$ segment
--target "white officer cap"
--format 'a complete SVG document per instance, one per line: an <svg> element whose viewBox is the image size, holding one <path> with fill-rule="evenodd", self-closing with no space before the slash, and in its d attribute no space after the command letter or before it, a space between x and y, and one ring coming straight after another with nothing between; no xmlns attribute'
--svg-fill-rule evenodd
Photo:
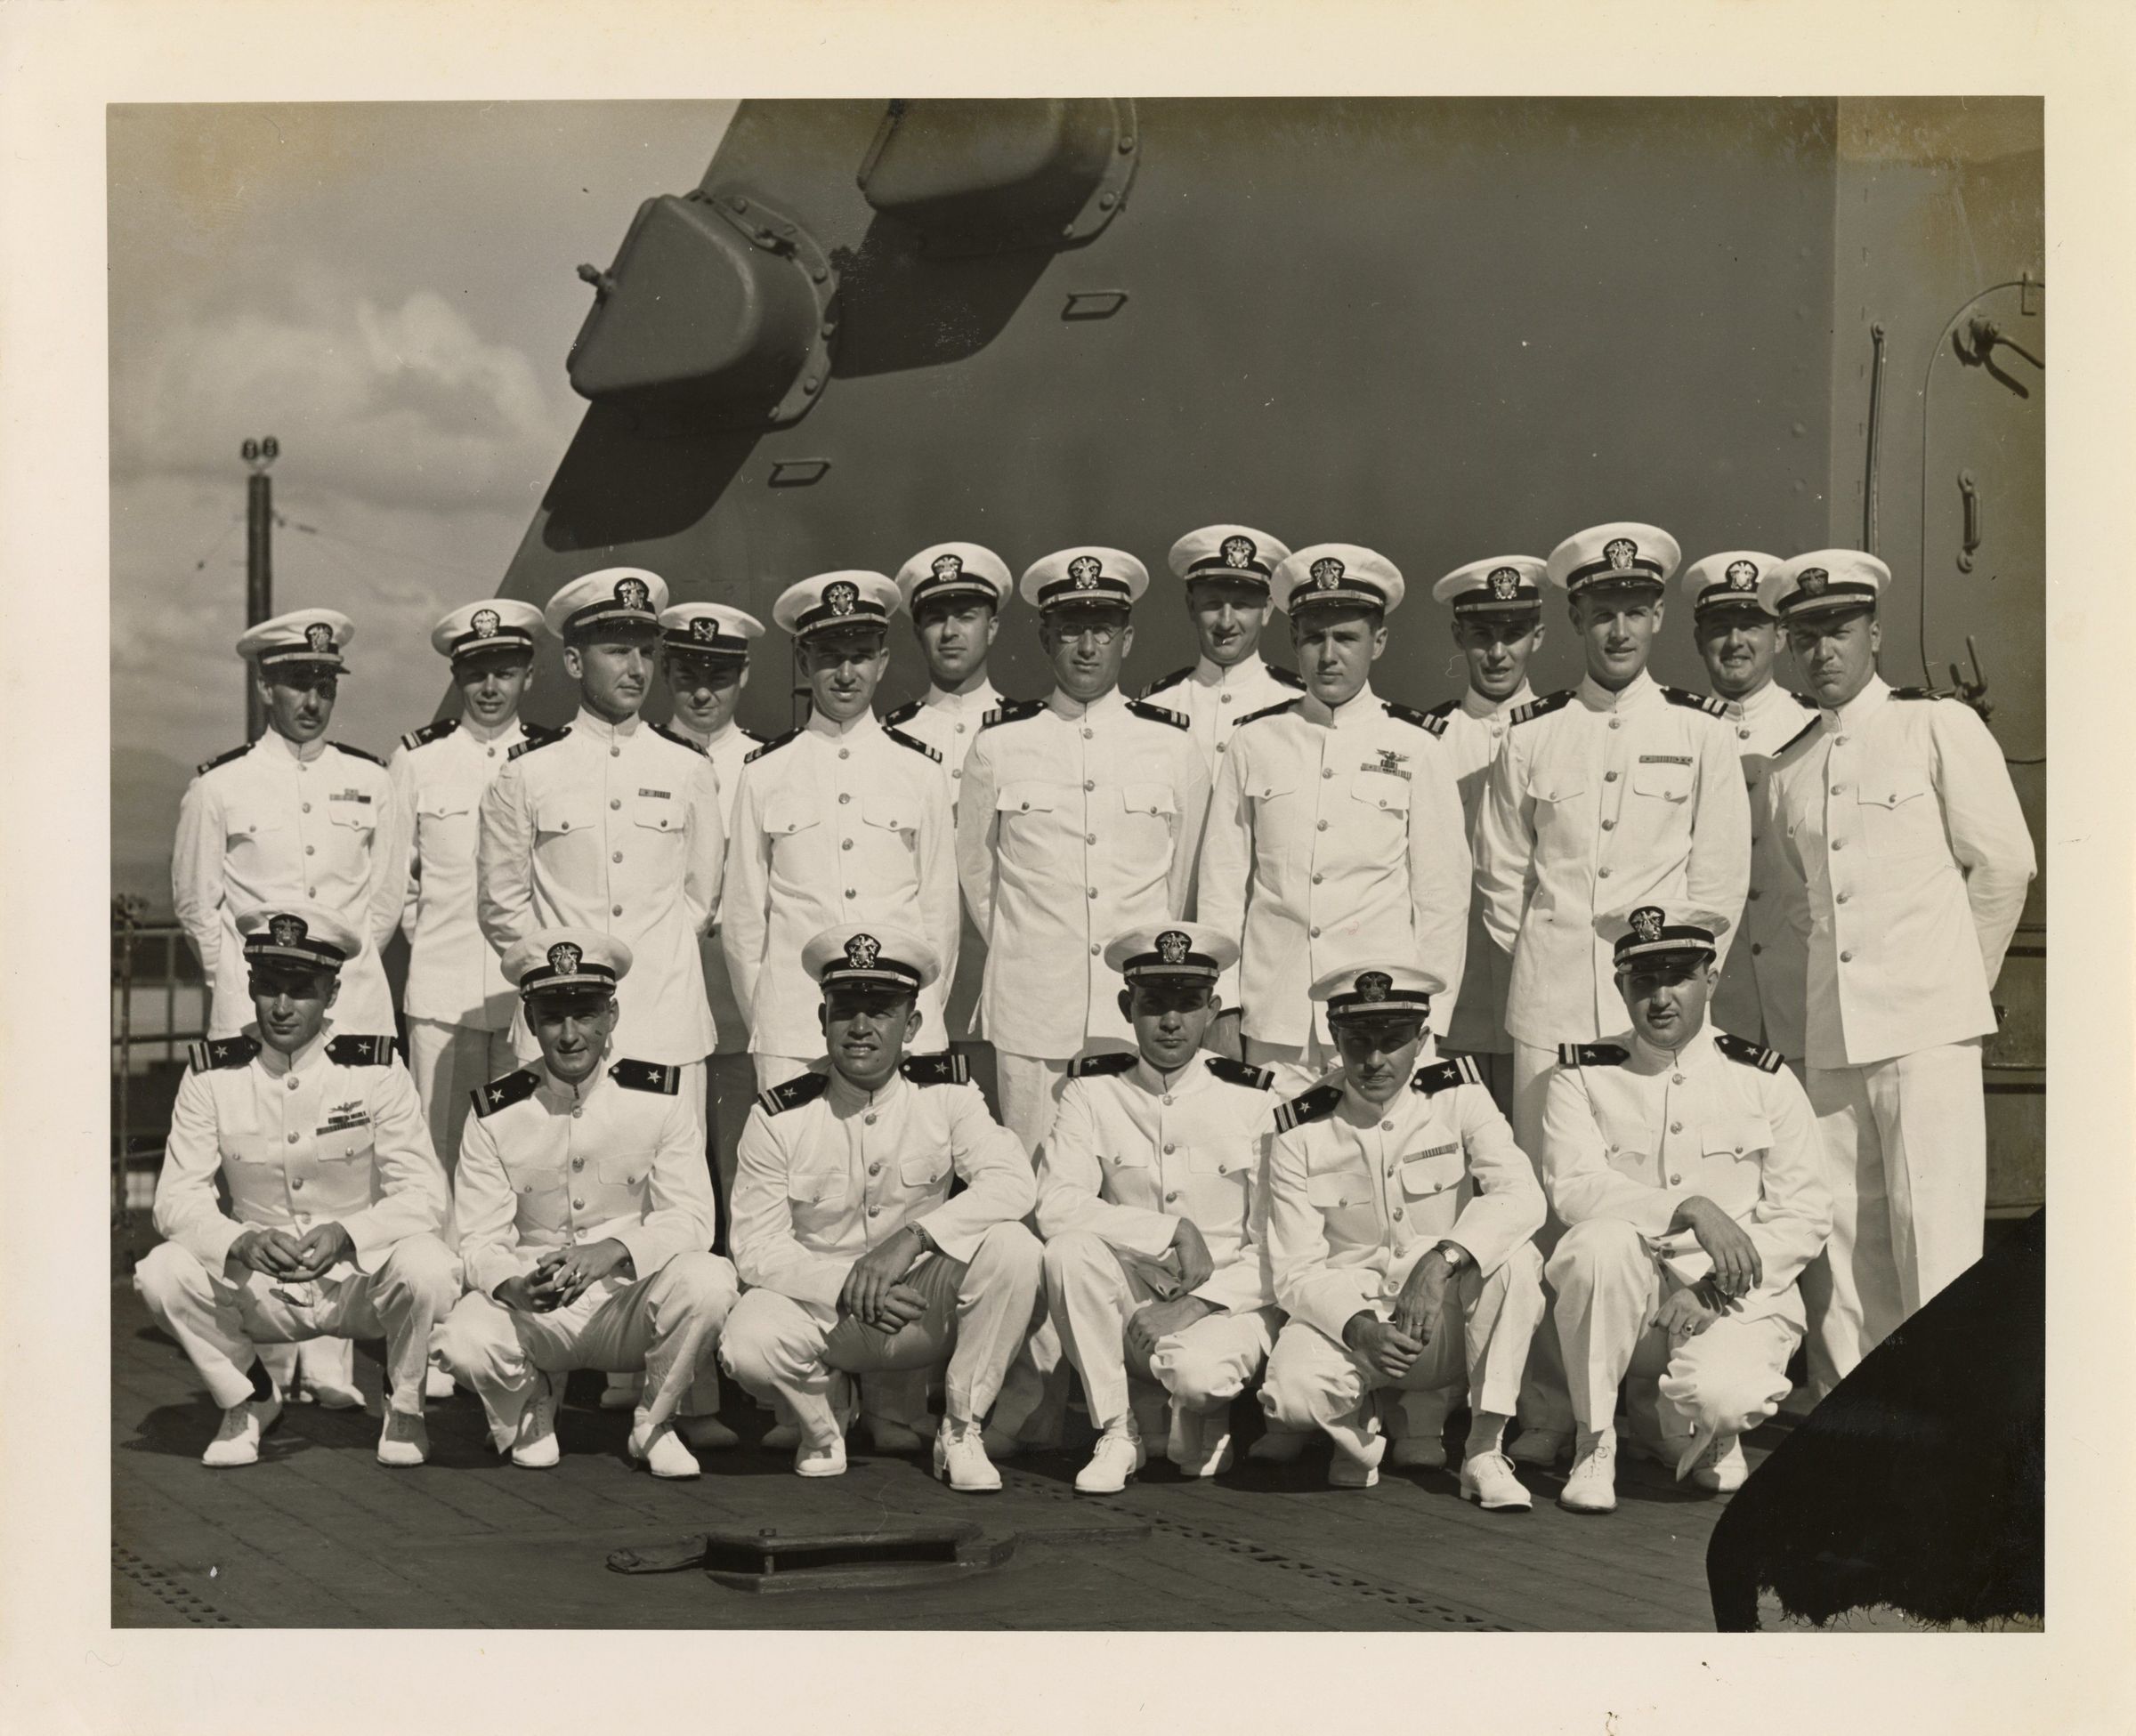
<svg viewBox="0 0 2136 1736"><path fill-rule="evenodd" d="M519 984L522 997L566 991L611 991L631 968L634 955L625 942L597 930L557 926L540 929L522 938L506 951L501 962L505 975Z"/></svg>
<svg viewBox="0 0 2136 1736"><path fill-rule="evenodd" d="M281 614L250 627L235 644L238 656L255 663L263 675L277 669L308 664L340 671L346 668L341 653L354 638L355 628L348 616L329 609L305 609Z"/></svg>
<svg viewBox="0 0 2136 1736"><path fill-rule="evenodd" d="M1517 613L1539 610L1548 562L1535 557L1512 554L1473 561L1449 572L1433 585L1433 600L1451 604L1456 618L1489 613Z"/></svg>
<svg viewBox="0 0 2136 1736"><path fill-rule="evenodd" d="M549 632L566 641L585 636L596 629L641 626L657 629L659 613L668 606L669 592L666 581L651 570L632 567L619 567L599 569L570 581L553 594L543 613Z"/></svg>
<svg viewBox="0 0 2136 1736"><path fill-rule="evenodd" d="M1784 564L1776 556L1754 551L1737 550L1709 555L1684 569L1680 587L1696 618L1715 608L1748 607L1769 617L1771 612L1760 597L1760 586L1768 576L1777 572Z"/></svg>
<svg viewBox="0 0 2136 1736"><path fill-rule="evenodd" d="M1326 1005L1329 1021L1394 1013L1428 1014L1432 996L1444 990L1445 984L1436 973L1410 965L1362 964L1355 962L1321 975L1308 991L1311 999Z"/></svg>
<svg viewBox="0 0 2136 1736"><path fill-rule="evenodd" d="M1800 555L1768 575L1760 583L1760 601L1767 610L1784 622L1817 615L1875 607L1883 588L1891 582L1889 566L1873 555L1848 549L1830 549Z"/></svg>
<svg viewBox="0 0 2136 1736"><path fill-rule="evenodd" d="M1276 569L1292 553L1287 545L1260 530L1237 524L1217 524L1189 532L1172 545L1168 559L1171 571L1182 580L1211 579L1235 581L1269 589Z"/></svg>
<svg viewBox="0 0 2136 1736"><path fill-rule="evenodd" d="M1401 603L1405 589L1402 574L1384 556L1366 547L1337 543L1324 543L1302 549L1287 556L1278 566L1270 585L1275 606L1295 616L1301 608L1323 606L1363 607L1391 614Z"/></svg>
<svg viewBox="0 0 2136 1736"><path fill-rule="evenodd" d="M280 964L336 972L364 949L364 936L321 905L303 900L289 900L254 907L234 914L234 921L242 941L242 954L247 963Z"/></svg>
<svg viewBox="0 0 2136 1736"><path fill-rule="evenodd" d="M433 650L449 658L500 650L533 652L536 634L545 623L542 611L529 602L500 598L467 604L449 612L433 627L430 638Z"/></svg>
<svg viewBox="0 0 2136 1736"><path fill-rule="evenodd" d="M1649 585L1661 591L1676 571L1681 557L1679 545L1667 532L1651 525L1631 521L1614 521L1590 528L1565 539L1551 553L1547 562L1549 579L1572 596L1598 585Z"/></svg>
<svg viewBox="0 0 2136 1736"><path fill-rule="evenodd" d="M1220 930L1200 923L1175 920L1153 925L1144 925L1121 933L1105 946L1104 962L1130 983L1155 978L1185 978L1211 982L1239 961L1239 944Z"/></svg>
<svg viewBox="0 0 2136 1736"><path fill-rule="evenodd" d="M1730 926L1727 916L1695 908L1672 910L1650 903L1595 918L1595 933L1612 946L1615 970L1621 973L1637 964L1667 955L1687 955L1705 963L1717 957L1716 941Z"/></svg>
<svg viewBox="0 0 2136 1736"><path fill-rule="evenodd" d="M1024 599L1046 613L1064 607L1105 604L1130 609L1147 589L1148 573L1142 561L1124 551L1090 545L1056 551L1030 566L1022 575L1018 589Z"/></svg>
<svg viewBox="0 0 2136 1736"><path fill-rule="evenodd" d="M820 632L855 626L886 627L889 618L900 609L902 600L896 584L884 574L864 569L842 569L812 577L789 586L775 601L773 613L776 625L794 637L804 639Z"/></svg>
<svg viewBox="0 0 2136 1736"><path fill-rule="evenodd" d="M663 609L659 617L664 649L671 654L740 660L746 660L752 642L764 634L764 626L756 618L730 605L694 601Z"/></svg>
<svg viewBox="0 0 2136 1736"><path fill-rule="evenodd" d="M914 995L934 981L941 972L938 954L924 939L904 929L887 925L847 924L826 928L805 943L802 956L803 968L826 989L846 983L892 987Z"/></svg>
<svg viewBox="0 0 2136 1736"><path fill-rule="evenodd" d="M943 598L986 601L999 612L1013 595L1013 583L1007 564L992 551L976 544L953 541L934 544L913 555L899 569L894 580L908 611L917 615L920 607Z"/></svg>

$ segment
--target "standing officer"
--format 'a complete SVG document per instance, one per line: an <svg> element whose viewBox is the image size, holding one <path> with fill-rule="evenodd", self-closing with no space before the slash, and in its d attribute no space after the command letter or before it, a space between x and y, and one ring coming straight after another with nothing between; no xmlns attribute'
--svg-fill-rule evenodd
<svg viewBox="0 0 2136 1736"><path fill-rule="evenodd" d="M1057 685L1046 701L1007 702L991 714L967 756L958 813L958 866L965 897L989 949L981 1004L983 1030L995 1046L1002 1118L1032 1153L1050 1125L1070 1061L1091 1049L1127 1050L1132 1038L1101 954L1105 941L1128 928L1178 916L1185 906L1208 797L1208 775L1183 715L1119 694L1120 670L1133 641L1130 610L1149 582L1143 563L1118 549L1090 546L1057 551L1025 570L1018 588L1040 612L1040 634Z"/></svg>
<svg viewBox="0 0 2136 1736"><path fill-rule="evenodd" d="M627 1450L659 1477L695 1477L700 1467L685 1443L732 1445L733 1436L717 1423L712 1344L737 1295L733 1267L709 1251L717 1227L700 1126L679 1095L681 1067L632 1059L613 1060L619 986L634 966L628 946L595 929L546 928L523 936L505 957L504 971L519 983L541 1059L475 1092L457 1179L457 1213L468 1288L440 1335L446 1365L481 1396L495 1447L522 1466L550 1467L560 1457L554 1427L565 1374L577 1368L644 1371L644 1390L635 1412Z"/></svg>
<svg viewBox="0 0 2136 1736"><path fill-rule="evenodd" d="M182 801L173 856L174 905L212 988L206 1034L212 1038L235 1035L252 1016L247 971L232 916L236 909L307 900L328 908L367 943L351 963L339 1024L348 1033L392 1035L394 1026L391 994L379 953L400 919L405 885L392 844L400 827L385 764L360 749L325 740L354 629L347 616L313 608L283 614L250 628L237 642L237 653L251 664L270 727L257 740L203 764ZM353 1381L352 1348L345 1340L320 1338L301 1351L276 1346L267 1359L281 1387L292 1392L300 1361L306 1383L324 1405L348 1409L362 1401Z"/></svg>
<svg viewBox="0 0 2136 1736"><path fill-rule="evenodd" d="M1444 724L1442 736L1460 794L1465 835L1473 842L1493 767L1503 745L1512 713L1535 698L1525 672L1542 640L1541 593L1547 569L1542 560L1514 554L1472 562L1447 574L1433 586L1434 600L1451 604L1452 637L1465 666L1468 685L1460 698L1445 702L1426 715ZM1441 1047L1447 1054L1472 1056L1501 1110L1512 1106L1511 1042L1504 1029L1510 957L1491 941L1484 924L1482 900L1471 900L1463 976Z"/></svg>
<svg viewBox="0 0 2136 1736"><path fill-rule="evenodd" d="M1581 1513L1613 1510L1616 1394L1628 1372L1647 1383L1655 1429L1643 1449L1710 1490L1739 1488L1746 1474L1738 1438L1769 1417L1791 1389L1784 1370L1804 1327L1796 1280L1824 1243L1832 1221L1807 1097L1777 1053L1711 1028L1706 1018L1720 916L1648 904L1595 925L1614 952L1615 976L1633 1030L1616 1043L1568 1044L1546 1086L1544 1154L1551 1203L1567 1228L1548 1265L1580 1442L1559 1505ZM1640 1424L1648 1408L1634 1398L1630 1417Z"/></svg>
<svg viewBox="0 0 2136 1736"><path fill-rule="evenodd" d="M1232 1463L1228 1407L1264 1363L1280 1324L1263 1237L1253 1218L1255 1188L1272 1116L1266 1072L1198 1050L1218 1005L1213 992L1219 974L1236 962L1236 945L1215 929L1177 922L1132 930L1111 941L1103 956L1127 983L1120 997L1140 1053L1097 1054L1075 1062L1040 1155L1037 1223L1043 1237L1049 1314L1082 1381L1100 1440L1075 1485L1082 1493L1117 1493L1145 1460L1152 1434L1188 1476L1217 1476Z"/></svg>
<svg viewBox="0 0 2136 1736"><path fill-rule="evenodd" d="M1014 593L1008 569L994 552L975 544L947 541L922 550L901 567L894 580L929 673L927 693L885 715L884 724L902 731L934 750L949 781L952 809L961 789L964 762L987 714L1003 702L988 674L988 658L999 633L999 613Z"/></svg>
<svg viewBox="0 0 2136 1736"><path fill-rule="evenodd" d="M1735 737L1718 701L1657 683L1646 671L1680 552L1673 537L1651 525L1616 521L1568 537L1549 557L1548 577L1565 592L1573 628L1581 637L1587 674L1579 687L1539 698L1516 711L1479 819L1477 881L1493 942L1512 956L1506 1026L1514 1044L1514 1131L1524 1150L1541 1163L1541 1092L1562 1041L1595 1041L1622 1017L1608 956L1591 927L1597 911L1646 901L1711 910L1732 924L1739 918L1748 885L1750 822ZM1572 1421L1554 1330L1537 1335L1536 1366L1523 1398L1516 1459L1549 1464L1569 1447ZM1538 1239L1546 1257L1556 1244L1554 1223Z"/></svg>
<svg viewBox="0 0 2136 1736"><path fill-rule="evenodd" d="M960 1490L998 1490L1001 1480L985 1455L981 1425L1032 1319L1040 1285L1041 1249L1020 1221L1036 1197L1030 1163L1013 1137L993 1119L958 1056L904 1056L918 1029L917 997L939 972L926 941L897 926L839 925L809 940L803 964L821 983L828 1064L764 1092L741 1135L732 1242L747 1292L728 1322L720 1353L727 1371L759 1399L782 1401L800 1423L797 1473L815 1478L843 1474L854 1373L926 1369L947 1359L944 1417L934 1440L934 1471Z"/></svg>
<svg viewBox="0 0 2136 1736"><path fill-rule="evenodd" d="M1244 1060L1274 1070L1278 1088L1299 1091L1333 1066L1332 1043L1307 994L1314 980L1362 956L1409 962L1444 982L1461 978L1472 864L1450 758L1426 714L1376 698L1368 677L1388 643L1387 618L1404 600L1403 577L1382 555L1358 546L1326 543L1295 553L1280 564L1272 581L1276 606L1288 611L1307 692L1249 717L1230 743L1210 807L1198 896L1200 919L1240 940L1239 1008L1218 1021L1219 1048L1235 1048L1242 1033Z"/></svg>
<svg viewBox="0 0 2136 1736"><path fill-rule="evenodd" d="M188 1354L224 1416L202 1462L219 1468L255 1463L263 1433L279 1419L283 1393L259 1360L255 1345L308 1341L325 1332L386 1339L388 1389L377 1458L391 1466L422 1464L429 1449L424 1423L425 1362L432 1330L459 1293L456 1261L437 1236L447 1217L448 1192L413 1087L386 1035L332 1036L328 1013L336 999L341 969L365 946L361 933L320 905L295 900L246 911L235 920L255 1020L235 1036L198 1045L176 1100L153 1215L163 1241L141 1262L134 1281L152 1313ZM218 1174L230 1194L227 1212L216 1197Z"/></svg>
<svg viewBox="0 0 2136 1736"><path fill-rule="evenodd" d="M1200 654L1197 662L1152 684L1141 696L1185 714L1214 784L1233 730L1244 718L1295 697L1306 685L1298 674L1264 663L1257 647L1271 610L1271 582L1276 568L1291 553L1286 545L1263 532L1241 525L1205 526L1178 539L1169 553L1169 569L1184 582L1186 610L1195 629Z"/></svg>
<svg viewBox="0 0 2136 1736"><path fill-rule="evenodd" d="M733 722L739 700L748 682L749 647L765 631L756 618L736 608L715 602L686 602L661 610L661 674L671 701L670 729L703 751L714 766L730 836L741 767L746 755L765 740Z"/></svg>
<svg viewBox="0 0 2136 1736"><path fill-rule="evenodd" d="M1772 555L1754 551L1729 551L1694 562L1683 574L1682 589L1693 613L1693 632L1712 689L1735 731L1749 801L1752 828L1751 878L1742 923L1713 997L1711 1014L1719 1028L1777 1049L1800 1070L1805 1040L1802 994L1808 962L1785 907L1785 872L1778 860L1779 838L1763 820L1761 783L1778 748L1801 731L1816 704L1776 683L1772 675L1781 630L1759 597L1759 584L1784 564Z"/></svg>
<svg viewBox="0 0 2136 1736"><path fill-rule="evenodd" d="M722 940L735 989L748 1017L758 1085L765 1090L805 1071L821 1054L821 990L801 962L808 939L836 921L918 926L939 958L954 961L959 929L954 832L947 787L937 754L914 738L880 724L870 705L887 661L886 630L901 601L897 588L885 575L837 570L789 586L773 605L776 623L796 638L813 703L808 723L757 747L745 760L729 847ZM947 1026L941 995L931 989L919 1000L921 1041L929 1051L947 1047Z"/></svg>
<svg viewBox="0 0 2136 1736"><path fill-rule="evenodd" d="M1807 934L1807 1086L1820 1128L1834 1211L1831 1246L1805 1278L1811 1387L1820 1398L1873 1348L1981 1254L1986 1180L1981 1045L1996 1023L1990 996L2035 868L2035 851L1997 743L1970 707L1918 690L1889 688L1874 671L1881 634L1874 610L1889 570L1873 557L1842 549L1802 555L1760 583L1767 608L1779 618L1820 707L1818 717L1779 753L1765 786L1766 826L1779 829L1782 858Z"/></svg>
<svg viewBox="0 0 2136 1736"><path fill-rule="evenodd" d="M1542 1307L1540 1256L1531 1239L1544 1218L1543 1191L1470 1060L1415 1066L1428 1040L1430 996L1441 986L1430 974L1392 962L1334 970L1312 985L1314 1000L1325 1005L1343 1070L1279 1110L1267 1174L1267 1231L1277 1300L1289 1316L1271 1358L1260 1400L1273 1424L1290 1430L1323 1429L1336 1443L1329 1480L1338 1487L1371 1487L1387 1449L1373 1395L1385 1388L1396 1392L1396 1466L1443 1466L1444 1393L1466 1377L1475 1402L1460 1475L1460 1494L1489 1508L1527 1508L1532 1503L1500 1446Z"/></svg>

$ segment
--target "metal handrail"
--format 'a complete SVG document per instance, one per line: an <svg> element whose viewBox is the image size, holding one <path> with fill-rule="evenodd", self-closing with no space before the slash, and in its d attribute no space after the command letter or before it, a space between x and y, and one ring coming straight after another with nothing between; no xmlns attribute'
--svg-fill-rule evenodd
<svg viewBox="0 0 2136 1736"><path fill-rule="evenodd" d="M128 1215L126 1176L129 1160L136 1156L132 1084L135 1052L151 1041L174 1059L185 1044L206 1038L206 1029L178 1029L176 1008L181 980L181 948L187 943L184 929L174 921L144 921L135 900L115 897L111 908L112 933L117 944L113 981L117 1002L111 1043L116 1099L112 1133L109 1210L114 1231L124 1231ZM139 984L157 979L140 969L143 948L161 946L159 975L164 989L164 1016L154 1038L143 1039L134 1028L134 993Z"/></svg>

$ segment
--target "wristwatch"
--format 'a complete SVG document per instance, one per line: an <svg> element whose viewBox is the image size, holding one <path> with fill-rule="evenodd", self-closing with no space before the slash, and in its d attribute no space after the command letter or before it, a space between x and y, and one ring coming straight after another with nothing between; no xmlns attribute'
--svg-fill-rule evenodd
<svg viewBox="0 0 2136 1736"><path fill-rule="evenodd" d="M1445 1262L1451 1272L1459 1272L1470 1257L1463 1247L1448 1240L1443 1240L1436 1244L1432 1251L1438 1253Z"/></svg>

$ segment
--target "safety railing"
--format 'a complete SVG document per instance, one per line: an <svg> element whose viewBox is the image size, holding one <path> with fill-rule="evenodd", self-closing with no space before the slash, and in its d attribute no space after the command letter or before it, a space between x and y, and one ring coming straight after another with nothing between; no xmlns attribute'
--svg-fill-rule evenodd
<svg viewBox="0 0 2136 1736"><path fill-rule="evenodd" d="M169 1109L187 1061L187 1045L206 1036L209 990L182 930L175 922L148 920L138 900L114 899L111 912L112 964L110 1215L114 1236L124 1236L151 1202L155 1175L168 1128Z"/></svg>

